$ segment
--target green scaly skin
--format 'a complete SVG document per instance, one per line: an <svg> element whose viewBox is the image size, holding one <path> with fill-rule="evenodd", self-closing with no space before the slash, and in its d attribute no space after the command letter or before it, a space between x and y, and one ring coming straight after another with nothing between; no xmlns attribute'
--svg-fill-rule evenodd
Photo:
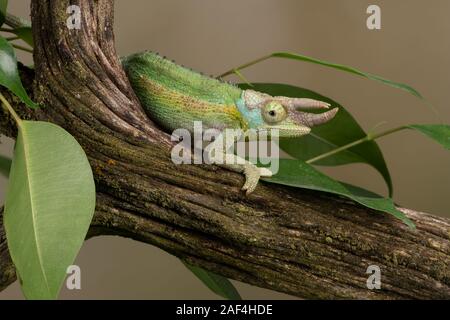
<svg viewBox="0 0 450 320"><path fill-rule="evenodd" d="M317 114L302 112L298 109L329 108L327 103L310 99L282 97L275 97L252 90L242 90L235 86L200 74L176 64L152 52L145 52L132 55L123 59L122 63L132 87L149 117L169 133L181 128L189 130L192 135L194 128L194 121L201 121L203 129L216 129L220 131L227 129L240 129L245 132L250 129L259 130L277 129L280 137L299 137L309 133L312 126L324 123L332 119L338 111L337 107L325 113ZM215 154L216 157L224 156L226 160L225 165L229 169L246 174L246 180L243 189L250 193L256 188L260 176L271 176L271 172L264 168L259 168L247 161L242 165L230 164L235 163L236 156L227 154L225 149L222 154Z"/></svg>

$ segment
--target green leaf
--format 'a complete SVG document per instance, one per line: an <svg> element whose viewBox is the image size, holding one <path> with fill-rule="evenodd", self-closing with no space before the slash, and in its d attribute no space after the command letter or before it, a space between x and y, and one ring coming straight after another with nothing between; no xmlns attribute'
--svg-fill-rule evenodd
<svg viewBox="0 0 450 320"><path fill-rule="evenodd" d="M17 61L15 53L12 47L6 39L0 36L0 85L4 86L10 90L15 94L27 105L32 108L37 108L37 105L30 99L23 86L20 79L17 67Z"/></svg>
<svg viewBox="0 0 450 320"><path fill-rule="evenodd" d="M33 48L34 47L34 43L33 38L32 31L31 27L18 27L11 31Z"/></svg>
<svg viewBox="0 0 450 320"><path fill-rule="evenodd" d="M293 97L301 97L314 99L324 101L330 103L333 107L337 106L340 110L334 119L326 124L313 128L311 134L295 139L284 139L280 141L280 148L296 159L306 161L337 148L366 137L366 134L349 112L342 106L338 103L313 91L298 87L283 84L263 83L253 83L251 89L267 93L273 96L279 95ZM325 166L336 166L354 163L364 163L368 164L374 168L382 175L389 189L389 194L392 194L392 182L390 174L382 153L378 145L375 141L369 141L316 162L313 164ZM244 89L248 89L248 85L242 84L240 87Z"/></svg>
<svg viewBox="0 0 450 320"><path fill-rule="evenodd" d="M68 266L72 264L85 239L95 208L95 187L92 172L85 153L75 139L63 129L51 123L43 122L20 121L19 129L6 197L4 219L9 250L21 281L22 291L27 299L53 299L57 297L65 277Z"/></svg>
<svg viewBox="0 0 450 320"><path fill-rule="evenodd" d="M340 182L345 188L353 194L357 196L367 197L372 198L382 198L382 196L371 191L354 185L343 182Z"/></svg>
<svg viewBox="0 0 450 320"><path fill-rule="evenodd" d="M450 150L450 126L448 125L442 125L430 124L428 125L410 125L406 127L412 129L413 129L418 131L424 134L430 138L434 140L440 144L445 148Z"/></svg>
<svg viewBox="0 0 450 320"><path fill-rule="evenodd" d="M231 282L227 278L205 270L199 267L191 265L183 261L182 261L185 266L200 280L212 291L218 295L226 299L233 300L240 300L242 299L238 292Z"/></svg>
<svg viewBox="0 0 450 320"><path fill-rule="evenodd" d="M0 174L2 174L6 177L10 176L9 175L11 164L12 160L11 159L0 155Z"/></svg>
<svg viewBox="0 0 450 320"><path fill-rule="evenodd" d="M389 86L403 90L419 98L423 99L422 95L415 89L410 86L405 84L392 81L382 78L382 77L361 71L355 68L339 64L329 62L322 60L317 59L303 55L286 52L276 52L269 55L249 63L243 65L237 68L233 69L233 73L236 70L241 70L245 68L274 57L308 62L328 67L349 73L363 77L372 80L380 82ZM230 71L220 77L227 75L231 73Z"/></svg>
<svg viewBox="0 0 450 320"><path fill-rule="evenodd" d="M7 11L8 0L0 0L0 26L2 26L5 20Z"/></svg>
<svg viewBox="0 0 450 320"><path fill-rule="evenodd" d="M341 183L331 178L317 170L312 166L300 160L280 159L279 170L277 174L270 178L263 178L264 181L296 187L326 192L346 197L351 199L367 207L378 211L382 211L390 214L399 219L413 229L415 224L401 212L395 208L393 201L389 198L382 198L369 191L365 191L359 187L355 187Z"/></svg>

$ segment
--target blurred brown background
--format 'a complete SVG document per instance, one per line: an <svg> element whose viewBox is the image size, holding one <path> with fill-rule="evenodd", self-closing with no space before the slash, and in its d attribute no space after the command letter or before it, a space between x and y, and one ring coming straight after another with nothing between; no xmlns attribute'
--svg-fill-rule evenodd
<svg viewBox="0 0 450 320"><path fill-rule="evenodd" d="M404 92L364 79L314 65L292 61L272 60L243 71L250 81L289 83L309 88L332 98L345 106L367 131L384 120L388 122L377 130L392 128L400 124L450 122L449 94L450 74L450 0L421 1L417 0L385 1L345 0L233 0L223 1L187 0L116 1L116 43L119 54L123 55L147 49L160 52L182 64L208 74L217 74L274 51L290 51L356 67L396 81L405 82L419 90L438 110L438 117L421 101ZM207 299L216 297L194 278L177 259L153 247L121 238L104 237L87 241L76 262L82 268L82 291L63 291L61 298L112 299ZM450 217L450 153L431 141L414 132L402 132L379 140L392 174L395 188L395 200L403 206ZM364 186L377 192L386 193L382 178L372 169L365 165L352 165L346 167L325 171L343 180ZM244 299L290 298L284 295L238 283L238 287ZM380 5L382 12L382 30L371 31L366 28L366 9L371 4ZM16 15L29 17L29 1L10 1L9 10ZM0 299L23 298L17 283L0 294ZM1 154L10 154L12 146L11 142L2 137ZM4 199L5 179L0 178L0 202ZM23 61L31 62L30 55L19 55Z"/></svg>

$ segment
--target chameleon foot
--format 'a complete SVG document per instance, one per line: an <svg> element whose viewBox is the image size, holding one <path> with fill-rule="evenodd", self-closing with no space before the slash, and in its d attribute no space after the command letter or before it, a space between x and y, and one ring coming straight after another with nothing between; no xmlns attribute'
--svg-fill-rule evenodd
<svg viewBox="0 0 450 320"><path fill-rule="evenodd" d="M259 181L260 177L268 177L272 176L272 173L269 169L265 168L259 168L252 164L246 164L244 168L244 173L246 180L244 185L242 188L242 190L246 191L247 196L248 195L254 191Z"/></svg>

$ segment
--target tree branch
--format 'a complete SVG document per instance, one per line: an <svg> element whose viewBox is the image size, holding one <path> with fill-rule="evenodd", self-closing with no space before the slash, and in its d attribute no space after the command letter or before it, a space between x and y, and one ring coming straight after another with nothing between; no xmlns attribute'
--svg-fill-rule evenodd
<svg viewBox="0 0 450 320"><path fill-rule="evenodd" d="M65 24L68 1L34 0L32 4L32 17L35 47L36 80L34 98L47 107L32 116L59 124L73 134L87 153L94 172L97 186L97 209L89 235L112 234L124 236L155 245L189 262L236 280L306 298L354 298L377 299L416 298L450 298L450 221L405 209L406 214L417 224L417 230L412 230L386 214L381 214L342 199L321 193L261 183L254 194L247 197L240 192L243 176L212 166L175 166L170 159L170 140L145 115L136 98L121 67L114 48L112 1L69 1L80 6L82 11L82 30L69 30ZM15 278L0 223L0 290ZM370 265L379 265L382 273L382 290L368 290L366 269Z"/></svg>

